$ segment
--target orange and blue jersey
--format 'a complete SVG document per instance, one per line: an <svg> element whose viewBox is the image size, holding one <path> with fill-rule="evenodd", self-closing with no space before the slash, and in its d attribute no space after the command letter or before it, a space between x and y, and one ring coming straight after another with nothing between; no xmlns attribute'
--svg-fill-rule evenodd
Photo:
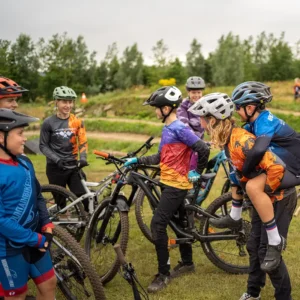
<svg viewBox="0 0 300 300"><path fill-rule="evenodd" d="M65 119L61 119L54 115L46 119L43 124L41 129L40 138L40 150L47 158L47 163L57 163L61 159L68 161L73 161L78 159L85 160L87 159L87 140L84 122L73 114L70 114L69 118Z"/></svg>
<svg viewBox="0 0 300 300"><path fill-rule="evenodd" d="M252 134L246 130L242 128L233 128L227 148L227 153L231 162L235 169L237 176L241 182L247 182L248 180L242 173L244 163L248 153L255 143L256 137ZM283 178L286 166L284 162L275 154L271 150L267 150L264 155L258 166L261 169L265 170L267 175L266 184L266 190L271 197L272 200L279 200L283 199L285 190L277 190L281 183L282 178Z"/></svg>
<svg viewBox="0 0 300 300"><path fill-rule="evenodd" d="M162 133L161 141L159 146L160 160L160 168L161 170L160 181L164 184L180 189L192 189L192 184L188 181L188 177L190 158L192 150L190 147L200 140L198 136L194 134L192 130L179 120L177 120L168 125L164 126Z"/></svg>

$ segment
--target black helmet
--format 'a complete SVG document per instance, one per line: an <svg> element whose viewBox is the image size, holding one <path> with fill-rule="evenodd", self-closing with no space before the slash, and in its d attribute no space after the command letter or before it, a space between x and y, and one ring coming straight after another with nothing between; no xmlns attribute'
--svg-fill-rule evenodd
<svg viewBox="0 0 300 300"><path fill-rule="evenodd" d="M181 92L177 87L173 86L166 86L161 88L160 88L153 93L151 95L143 104L144 105L148 105L160 108L166 106L168 106L174 108L178 108L182 101L182 96Z"/></svg>
<svg viewBox="0 0 300 300"><path fill-rule="evenodd" d="M7 132L15 128L28 126L30 124L29 123L38 121L39 119L34 117L28 116L8 109L2 108L0 110L0 131Z"/></svg>

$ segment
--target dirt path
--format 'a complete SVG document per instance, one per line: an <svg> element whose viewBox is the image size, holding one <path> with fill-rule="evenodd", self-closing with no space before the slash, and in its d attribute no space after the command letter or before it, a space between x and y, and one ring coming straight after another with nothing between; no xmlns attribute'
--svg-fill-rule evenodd
<svg viewBox="0 0 300 300"><path fill-rule="evenodd" d="M104 117L100 117L98 118L86 118L86 120L98 120L116 122L132 123L136 123L147 124L155 126L162 126L162 123L158 121L156 122L152 121L140 120L131 119L119 118L113 118L107 117L109 118ZM84 120L84 117L83 118Z"/></svg>
<svg viewBox="0 0 300 300"><path fill-rule="evenodd" d="M300 112L296 111L283 110L279 109L272 108L268 108L271 112L275 114L278 113L288 115L300 116Z"/></svg>
<svg viewBox="0 0 300 300"><path fill-rule="evenodd" d="M136 134L126 133L114 133L94 132L87 132L87 137L98 139L112 140L115 141L132 141L132 142L136 141L140 142L144 142L150 137L147 135ZM25 132L26 136L28 136L39 135L40 131L39 130L36 130L32 131L27 131ZM157 143L160 142L160 138L154 138L153 142Z"/></svg>

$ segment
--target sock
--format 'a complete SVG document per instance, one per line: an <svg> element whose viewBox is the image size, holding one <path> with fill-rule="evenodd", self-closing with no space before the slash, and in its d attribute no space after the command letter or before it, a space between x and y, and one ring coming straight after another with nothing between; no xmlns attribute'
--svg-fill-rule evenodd
<svg viewBox="0 0 300 300"><path fill-rule="evenodd" d="M273 219L263 224L266 230L268 238L268 244L271 245L279 245L281 242L281 238L279 234L275 219L274 217Z"/></svg>
<svg viewBox="0 0 300 300"><path fill-rule="evenodd" d="M240 219L242 214L242 210L243 200L241 199L242 200L237 200L233 199L232 202L232 207L230 213L230 217L234 220L238 220Z"/></svg>

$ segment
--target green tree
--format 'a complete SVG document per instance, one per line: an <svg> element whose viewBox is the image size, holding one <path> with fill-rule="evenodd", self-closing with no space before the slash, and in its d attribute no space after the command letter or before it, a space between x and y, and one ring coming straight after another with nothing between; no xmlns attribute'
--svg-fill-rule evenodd
<svg viewBox="0 0 300 300"><path fill-rule="evenodd" d="M216 50L212 56L212 78L213 82L217 85L234 85L239 83L243 81L244 77L243 51L242 45L238 36L234 36L231 32L226 37L224 36L221 37L218 42L218 46Z"/></svg>
<svg viewBox="0 0 300 300"><path fill-rule="evenodd" d="M10 41L0 39L0 74L3 76L10 77L10 70L8 61L10 46Z"/></svg>
<svg viewBox="0 0 300 300"><path fill-rule="evenodd" d="M120 67L114 79L118 86L123 89L128 88L134 85L139 85L143 84L143 58L142 53L138 51L138 47L136 43L132 47L128 47L124 50L122 59L121 60Z"/></svg>
<svg viewBox="0 0 300 300"><path fill-rule="evenodd" d="M186 80L187 75L186 68L184 67L179 59L180 58L176 58L172 61L171 61L166 72L166 77L169 78L175 78L176 80L176 84L183 84Z"/></svg>
<svg viewBox="0 0 300 300"><path fill-rule="evenodd" d="M8 55L8 59L9 71L11 78L21 85L30 90L29 94L25 95L24 99L35 99L39 93L38 88L40 76L39 71L40 64L38 55L36 51L36 48L30 36L24 34L20 34L17 39L12 45Z"/></svg>
<svg viewBox="0 0 300 300"><path fill-rule="evenodd" d="M192 42L190 45L190 50L186 55L186 64L187 74L189 77L192 76L199 76L204 77L205 71L205 61L204 57L201 52L201 44L195 39L194 38Z"/></svg>

